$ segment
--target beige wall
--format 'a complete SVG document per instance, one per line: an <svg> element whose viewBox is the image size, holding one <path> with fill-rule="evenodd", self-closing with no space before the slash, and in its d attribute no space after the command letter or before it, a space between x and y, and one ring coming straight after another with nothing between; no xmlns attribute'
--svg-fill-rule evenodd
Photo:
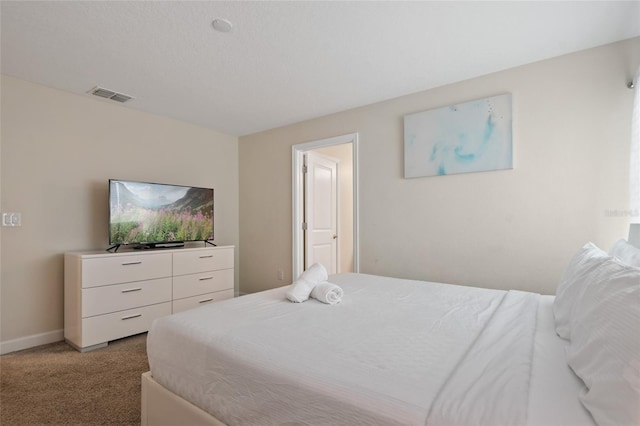
<svg viewBox="0 0 640 426"><path fill-rule="evenodd" d="M627 218L607 215L607 210L628 209L628 165L631 111L633 94L625 85L640 62L640 37L630 40L500 72L467 81L240 138L240 235L241 291L254 292L284 284L276 279L276 269L291 271L291 145L350 133L359 132L360 272L496 288L508 288L554 293L560 274L573 253L588 240L607 248L628 232ZM403 180L403 115L499 94L507 92L513 93L514 170Z"/></svg>
<svg viewBox="0 0 640 426"><path fill-rule="evenodd" d="M353 184L352 149L353 143L348 143L321 148L313 151L339 160L339 231L340 265L339 272L353 272Z"/></svg>
<svg viewBox="0 0 640 426"><path fill-rule="evenodd" d="M33 84L3 75L1 85L1 195L2 211L22 212L21 228L1 228L1 341L5 342L39 334L55 332L63 328L63 251L107 248L108 178L117 178L210 187L215 188L215 243L238 245L238 147L237 138L185 123L136 111L110 101L75 95Z"/></svg>

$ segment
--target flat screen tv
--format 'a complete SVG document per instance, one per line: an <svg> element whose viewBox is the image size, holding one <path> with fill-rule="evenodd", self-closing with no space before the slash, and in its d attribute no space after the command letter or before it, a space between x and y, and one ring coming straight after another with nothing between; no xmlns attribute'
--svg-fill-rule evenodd
<svg viewBox="0 0 640 426"><path fill-rule="evenodd" d="M109 179L109 244L117 249L121 245L135 244L136 248L170 247L193 241L211 241L214 237L214 189L176 185L122 180Z"/></svg>

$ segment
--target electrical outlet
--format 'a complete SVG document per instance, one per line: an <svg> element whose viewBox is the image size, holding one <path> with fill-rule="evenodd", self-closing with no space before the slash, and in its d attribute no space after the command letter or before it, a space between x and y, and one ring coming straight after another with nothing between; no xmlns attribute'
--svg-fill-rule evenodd
<svg viewBox="0 0 640 426"><path fill-rule="evenodd" d="M283 281L284 279L284 275L283 270L278 270L277 273L278 280Z"/></svg>
<svg viewBox="0 0 640 426"><path fill-rule="evenodd" d="M5 213L2 213L2 226L5 227L20 227L21 225L21 213L18 213L9 212Z"/></svg>

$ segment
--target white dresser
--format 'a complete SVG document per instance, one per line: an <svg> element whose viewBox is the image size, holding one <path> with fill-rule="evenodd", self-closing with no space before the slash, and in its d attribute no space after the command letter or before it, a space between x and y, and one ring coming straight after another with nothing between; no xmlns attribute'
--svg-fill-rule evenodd
<svg viewBox="0 0 640 426"><path fill-rule="evenodd" d="M106 346L108 341L148 331L155 318L216 301L232 298L234 294L234 246L221 246L202 248L187 248L152 251L130 251L115 253L101 251L65 253L64 332L66 341L81 352Z"/></svg>

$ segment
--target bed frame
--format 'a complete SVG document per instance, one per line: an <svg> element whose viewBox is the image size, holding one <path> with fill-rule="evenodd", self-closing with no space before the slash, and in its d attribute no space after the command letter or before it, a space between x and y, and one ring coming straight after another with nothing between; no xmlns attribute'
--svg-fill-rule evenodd
<svg viewBox="0 0 640 426"><path fill-rule="evenodd" d="M179 424L183 424L193 426L226 426L225 424L203 410L168 390L154 380L150 372L142 373L141 417L141 426L170 426Z"/></svg>

